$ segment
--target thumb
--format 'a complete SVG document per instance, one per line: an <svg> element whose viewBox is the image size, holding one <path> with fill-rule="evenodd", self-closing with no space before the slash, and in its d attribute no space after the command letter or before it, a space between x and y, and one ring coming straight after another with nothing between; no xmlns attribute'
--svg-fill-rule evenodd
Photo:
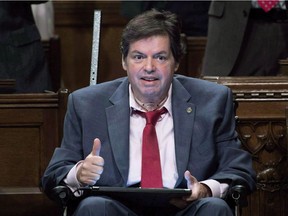
<svg viewBox="0 0 288 216"><path fill-rule="evenodd" d="M190 188L197 180L191 175L190 171L186 170L188 171L185 171L184 176L187 182L187 188Z"/></svg>
<svg viewBox="0 0 288 216"><path fill-rule="evenodd" d="M99 139L97 138L95 139L94 140L93 147L91 153L91 155L95 156L99 156L101 148L101 143Z"/></svg>

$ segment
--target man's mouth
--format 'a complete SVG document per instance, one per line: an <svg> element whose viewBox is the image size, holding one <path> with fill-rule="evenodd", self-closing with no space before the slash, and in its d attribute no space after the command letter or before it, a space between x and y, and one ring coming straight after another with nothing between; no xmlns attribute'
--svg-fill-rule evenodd
<svg viewBox="0 0 288 216"><path fill-rule="evenodd" d="M144 77L140 79L142 79L142 80L150 82L158 80L157 78L151 77Z"/></svg>

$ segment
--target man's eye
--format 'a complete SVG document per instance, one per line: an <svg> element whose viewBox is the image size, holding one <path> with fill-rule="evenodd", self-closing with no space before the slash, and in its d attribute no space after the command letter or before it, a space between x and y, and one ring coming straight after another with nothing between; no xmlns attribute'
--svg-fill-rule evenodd
<svg viewBox="0 0 288 216"><path fill-rule="evenodd" d="M166 56L157 56L157 59L160 61L166 61L167 60Z"/></svg>
<svg viewBox="0 0 288 216"><path fill-rule="evenodd" d="M136 60L142 60L144 57L141 55L135 55L132 57Z"/></svg>

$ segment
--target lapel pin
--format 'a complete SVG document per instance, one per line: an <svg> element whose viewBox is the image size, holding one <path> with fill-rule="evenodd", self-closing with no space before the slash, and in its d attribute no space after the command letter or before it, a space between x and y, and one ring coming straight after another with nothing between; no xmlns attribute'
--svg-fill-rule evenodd
<svg viewBox="0 0 288 216"><path fill-rule="evenodd" d="M191 113L193 111L191 107L188 107L186 110L187 113Z"/></svg>

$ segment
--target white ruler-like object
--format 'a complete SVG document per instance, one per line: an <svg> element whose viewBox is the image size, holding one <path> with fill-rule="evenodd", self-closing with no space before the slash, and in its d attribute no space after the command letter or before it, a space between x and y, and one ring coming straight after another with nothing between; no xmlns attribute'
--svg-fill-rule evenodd
<svg viewBox="0 0 288 216"><path fill-rule="evenodd" d="M100 38L100 33L101 15L101 11L99 10L95 10L94 13L93 30L93 34L92 49L91 64L90 85L96 85L97 81L98 65L99 50Z"/></svg>

